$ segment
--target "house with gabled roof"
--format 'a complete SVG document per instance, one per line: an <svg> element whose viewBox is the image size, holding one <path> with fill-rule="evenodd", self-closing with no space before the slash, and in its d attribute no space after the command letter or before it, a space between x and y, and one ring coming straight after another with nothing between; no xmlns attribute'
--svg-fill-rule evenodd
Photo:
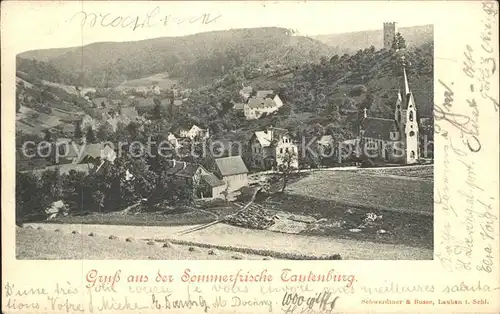
<svg viewBox="0 0 500 314"><path fill-rule="evenodd" d="M76 130L76 126L74 124L68 123L70 124L66 124L63 128L62 131L65 136L72 137L74 136Z"/></svg>
<svg viewBox="0 0 500 314"><path fill-rule="evenodd" d="M82 172L88 174L95 169L95 165L91 163L85 163L81 164L66 164L49 166L41 168L33 169L31 170L21 171L21 173L30 173L37 176L41 176L45 171L53 170L57 170L60 175L66 175L72 172L70 171Z"/></svg>
<svg viewBox="0 0 500 314"><path fill-rule="evenodd" d="M168 161L170 167L165 171L165 175L174 177L179 182L188 183L192 184L194 188L195 196L199 198L223 198L222 192L225 190L226 183L222 180L218 178L211 172L206 169L201 165L196 163L191 163L175 160Z"/></svg>
<svg viewBox="0 0 500 314"><path fill-rule="evenodd" d="M189 129L184 127L174 128L170 130L171 133L178 136L178 138L187 138L193 140L196 138L204 139L208 139L209 137L209 129L204 129L198 126L193 124Z"/></svg>
<svg viewBox="0 0 500 314"><path fill-rule="evenodd" d="M250 144L252 155L252 168L267 170L281 166L285 161L286 155L292 159L290 166L294 168L298 168L298 147L289 133L286 129L270 127L262 131L255 131L250 140Z"/></svg>
<svg viewBox="0 0 500 314"><path fill-rule="evenodd" d="M239 92L239 94L244 102L245 102L249 99L253 92L253 88L250 86L245 86L247 87L243 87Z"/></svg>
<svg viewBox="0 0 500 314"><path fill-rule="evenodd" d="M87 144L80 145L75 142L72 141L65 144L67 145L59 144L58 146L60 150L65 150L64 152L60 151L60 163L83 164L93 163L94 164L98 164L102 161L105 160L113 163L117 156L116 152L114 150L110 145L105 143Z"/></svg>
<svg viewBox="0 0 500 314"><path fill-rule="evenodd" d="M284 105L280 97L271 90L265 91L257 91L256 96L248 98L247 102L244 106L244 114L247 120L251 120L258 119L264 114L270 114L277 111L281 107Z"/></svg>
<svg viewBox="0 0 500 314"><path fill-rule="evenodd" d="M229 157L218 158L214 160L216 172L215 170L216 175L228 185L228 192L238 191L242 186L248 186L248 169L243 160L240 156L231 156Z"/></svg>

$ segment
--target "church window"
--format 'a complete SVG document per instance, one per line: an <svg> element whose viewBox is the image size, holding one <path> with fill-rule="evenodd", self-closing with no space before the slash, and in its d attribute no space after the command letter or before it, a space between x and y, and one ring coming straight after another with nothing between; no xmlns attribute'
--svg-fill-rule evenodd
<svg viewBox="0 0 500 314"><path fill-rule="evenodd" d="M412 150L410 154L410 158L413 158L411 159L415 158L415 152Z"/></svg>
<svg viewBox="0 0 500 314"><path fill-rule="evenodd" d="M410 111L409 118L409 120L413 122L413 113L414 112Z"/></svg>
<svg viewBox="0 0 500 314"><path fill-rule="evenodd" d="M283 152L283 148L280 148L280 154L284 153Z"/></svg>
<svg viewBox="0 0 500 314"><path fill-rule="evenodd" d="M409 135L412 136L416 135L415 134L415 132L414 131L410 131Z"/></svg>

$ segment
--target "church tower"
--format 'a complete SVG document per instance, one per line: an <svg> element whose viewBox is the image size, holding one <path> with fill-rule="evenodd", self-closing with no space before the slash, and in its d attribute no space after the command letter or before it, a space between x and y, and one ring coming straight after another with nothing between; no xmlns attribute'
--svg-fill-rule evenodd
<svg viewBox="0 0 500 314"><path fill-rule="evenodd" d="M394 38L396 34L396 23L394 22L385 22L383 25L383 39L384 49L391 49Z"/></svg>
<svg viewBox="0 0 500 314"><path fill-rule="evenodd" d="M403 118L405 121L404 129L405 147L405 160L406 164L418 163L420 155L419 134L419 128L417 118L417 110L414 98L409 88L408 81L406 73L406 70L403 66L403 72L405 87L405 92L406 112Z"/></svg>

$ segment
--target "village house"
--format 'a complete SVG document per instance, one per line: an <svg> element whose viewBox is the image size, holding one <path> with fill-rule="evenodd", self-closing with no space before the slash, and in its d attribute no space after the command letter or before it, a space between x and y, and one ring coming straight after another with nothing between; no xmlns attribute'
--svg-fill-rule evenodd
<svg viewBox="0 0 500 314"><path fill-rule="evenodd" d="M84 152L80 159L77 163L91 162L95 160L106 160L113 163L117 156L116 152L114 150L110 145L103 143L97 143L95 144L86 144L85 147Z"/></svg>
<svg viewBox="0 0 500 314"><path fill-rule="evenodd" d="M227 185L227 191L230 192L236 191L245 186L248 186L248 170L241 156L232 156L230 157L219 158L215 159L215 165L216 173L220 179L222 179Z"/></svg>
<svg viewBox="0 0 500 314"><path fill-rule="evenodd" d="M203 129L197 126L198 125L194 125L189 129L185 129L183 128L179 129L178 133L181 138L188 138L192 140L196 138L203 139L208 139L209 137L209 130L207 129Z"/></svg>
<svg viewBox="0 0 500 314"><path fill-rule="evenodd" d="M100 97L92 99L92 104L93 102L94 107L99 108L106 108L110 106L110 102L107 98L103 97Z"/></svg>
<svg viewBox="0 0 500 314"><path fill-rule="evenodd" d="M83 132L89 128L89 127L95 130L97 129L97 125L96 121L89 115L87 114L82 117L77 121L77 125L78 123L81 131L82 130Z"/></svg>
<svg viewBox="0 0 500 314"><path fill-rule="evenodd" d="M179 89L175 84L172 88L172 93L174 98L176 98L180 96L180 91Z"/></svg>
<svg viewBox="0 0 500 314"><path fill-rule="evenodd" d="M317 142L317 146L320 154L323 156L331 156L333 152L332 153L332 149L334 149L334 145L333 138L331 135L323 135Z"/></svg>
<svg viewBox="0 0 500 314"><path fill-rule="evenodd" d="M159 95L161 94L161 90L159 86L155 85L153 85L152 89L152 93L155 95Z"/></svg>
<svg viewBox="0 0 500 314"><path fill-rule="evenodd" d="M263 114L270 114L277 111L281 107L283 106L283 103L279 96L271 90L267 91L258 91L256 96L250 97L247 102L244 106L244 114L246 119L249 120L259 119Z"/></svg>
<svg viewBox="0 0 500 314"><path fill-rule="evenodd" d="M120 107L118 115L112 111L107 111L103 113L104 120L110 127L113 132L117 132L118 124L120 123L126 126L133 122L140 122L141 118L138 113L134 106L129 106L125 107Z"/></svg>
<svg viewBox="0 0 500 314"><path fill-rule="evenodd" d="M364 110L364 116L360 127L359 138L363 156L371 160L380 160L386 162L404 164L414 164L419 162L420 156L419 129L419 122L417 119L417 109L413 94L410 90L405 68L403 66L403 91L399 91L395 108L394 119L386 119L373 117L369 117L367 113L367 109Z"/></svg>
<svg viewBox="0 0 500 314"><path fill-rule="evenodd" d="M247 102L248 98L249 99L253 92L253 88L250 86L244 87L243 85L243 88L239 91L239 95L241 96L243 102Z"/></svg>
<svg viewBox="0 0 500 314"><path fill-rule="evenodd" d="M67 124L63 127L62 132L65 136L73 138L72 137L75 135L76 127L74 124L70 123L68 124Z"/></svg>
<svg viewBox="0 0 500 314"><path fill-rule="evenodd" d="M117 156L117 155L113 148L108 144L103 143L89 144L85 144L81 145L69 139L58 139L55 144L59 150L59 159L57 162L60 164L90 164L88 163L98 164L102 161L105 160L113 163Z"/></svg>
<svg viewBox="0 0 500 314"><path fill-rule="evenodd" d="M244 111L245 105L244 103L234 103L233 106L233 110L238 111Z"/></svg>
<svg viewBox="0 0 500 314"><path fill-rule="evenodd" d="M175 135L171 132L169 132L167 136L167 140L174 148L178 148L181 147L181 143L180 145L179 141Z"/></svg>
<svg viewBox="0 0 500 314"><path fill-rule="evenodd" d="M268 170L288 163L292 168L298 168L298 147L294 142L287 129L270 127L263 131L255 131L250 140L250 144L252 155L252 168L256 168L264 170Z"/></svg>
<svg viewBox="0 0 500 314"><path fill-rule="evenodd" d="M226 185L225 182L219 179L212 173L207 170L202 166L198 164L183 162L185 161L170 160L169 163L170 168L167 169L165 173L168 176L174 176L177 180L177 182L182 182L186 184L192 184L194 188L194 193L197 198L222 198Z"/></svg>
<svg viewBox="0 0 500 314"><path fill-rule="evenodd" d="M60 175L66 175L73 171L80 172L88 174L95 169L95 165L91 163L83 163L81 164L65 164L49 166L41 168L31 170L21 171L21 173L30 173L37 176L41 176L45 171L53 170L57 170Z"/></svg>

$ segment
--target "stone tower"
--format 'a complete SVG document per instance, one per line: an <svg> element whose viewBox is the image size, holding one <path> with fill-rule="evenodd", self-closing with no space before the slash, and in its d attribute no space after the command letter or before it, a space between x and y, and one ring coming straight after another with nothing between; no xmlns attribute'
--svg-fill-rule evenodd
<svg viewBox="0 0 500 314"><path fill-rule="evenodd" d="M393 41L396 34L396 22L385 22L383 25L383 38L384 48L389 50L392 46Z"/></svg>

